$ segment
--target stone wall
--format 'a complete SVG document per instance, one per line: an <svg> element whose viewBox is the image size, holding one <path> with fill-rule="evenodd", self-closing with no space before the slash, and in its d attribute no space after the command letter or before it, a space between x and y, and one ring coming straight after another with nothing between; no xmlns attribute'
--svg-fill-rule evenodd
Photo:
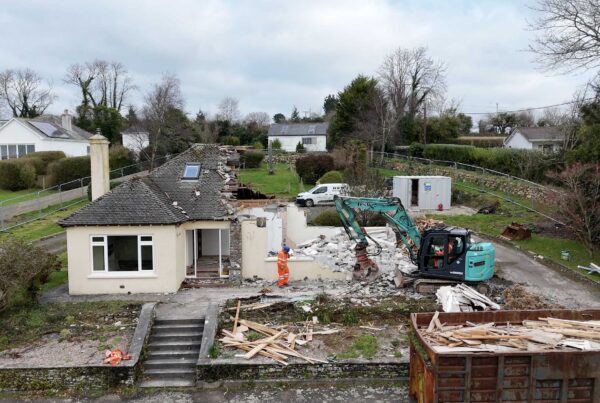
<svg viewBox="0 0 600 403"><path fill-rule="evenodd" d="M409 377L409 364L407 360L393 358L374 361L363 359L353 359L336 362L311 364L306 362L291 362L286 366L275 363L260 363L237 359L213 359L201 358L198 362L196 373L198 381L210 382L220 380L240 380L245 381L273 379L273 380L288 379L301 380L357 378L395 379Z"/></svg>
<svg viewBox="0 0 600 403"><path fill-rule="evenodd" d="M144 353L144 347L148 337L154 316L155 303L146 303L142 308L138 322L128 351L132 356L132 360L122 361L118 366L102 365L91 365L72 367L53 366L39 367L28 367L21 365L13 365L0 368L0 391L69 391L83 394L87 394L92 391L99 391L117 387L134 386L140 373L141 359Z"/></svg>
<svg viewBox="0 0 600 403"><path fill-rule="evenodd" d="M231 264L229 271L229 279L232 281L241 281L242 246L241 223L238 218L231 221L230 226L230 247L229 256Z"/></svg>
<svg viewBox="0 0 600 403"><path fill-rule="evenodd" d="M547 191L540 187L534 185L530 185L517 179L510 179L506 177L486 175L455 168L407 162L395 162L390 164L390 168L397 170L403 175L435 175L448 176L455 180L463 181L500 191L531 200L541 201L548 198Z"/></svg>

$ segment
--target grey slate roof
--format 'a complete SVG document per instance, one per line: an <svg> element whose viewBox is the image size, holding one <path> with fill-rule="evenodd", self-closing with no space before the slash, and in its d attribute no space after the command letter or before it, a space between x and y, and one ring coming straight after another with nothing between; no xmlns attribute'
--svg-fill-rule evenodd
<svg viewBox="0 0 600 403"><path fill-rule="evenodd" d="M268 136L303 136L326 135L329 124L325 122L323 123L280 123L271 125L268 132Z"/></svg>
<svg viewBox="0 0 600 403"><path fill-rule="evenodd" d="M521 127L516 129L515 131L520 133L528 140L532 142L539 141L563 141L565 137L563 132L557 127L547 126L549 127Z"/></svg>
<svg viewBox="0 0 600 403"><path fill-rule="evenodd" d="M223 156L218 146L197 144L158 168L149 176L130 180L120 185L80 210L59 222L62 227L89 225L145 225L176 224L193 220L220 220L229 218L228 208L223 200L222 190L225 184L225 178L222 169ZM201 171L198 180L181 180L186 163L200 163Z"/></svg>
<svg viewBox="0 0 600 403"><path fill-rule="evenodd" d="M40 134L49 138L53 138L77 140L88 140L93 134L82 129L73 124L71 126L73 130L67 130L62 127L62 121L60 116L44 115L38 117L29 119L27 118L15 118ZM54 129L56 134L51 136L38 128L31 122L38 122L50 124Z"/></svg>

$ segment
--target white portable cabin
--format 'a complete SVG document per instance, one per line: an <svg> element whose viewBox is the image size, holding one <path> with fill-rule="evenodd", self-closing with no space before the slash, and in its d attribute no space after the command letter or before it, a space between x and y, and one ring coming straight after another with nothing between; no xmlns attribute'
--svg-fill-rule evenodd
<svg viewBox="0 0 600 403"><path fill-rule="evenodd" d="M451 208L451 178L443 176L393 176L393 196L399 198L406 209L433 210L438 210L440 203L443 210Z"/></svg>

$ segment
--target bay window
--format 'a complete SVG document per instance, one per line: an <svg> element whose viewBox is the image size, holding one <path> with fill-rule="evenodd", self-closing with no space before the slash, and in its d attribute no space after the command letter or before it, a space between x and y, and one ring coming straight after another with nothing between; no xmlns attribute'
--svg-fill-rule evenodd
<svg viewBox="0 0 600 403"><path fill-rule="evenodd" d="M92 272L122 272L153 271L153 241L152 236L146 235L121 235L115 236L105 235L91 236L91 245L92 267Z"/></svg>

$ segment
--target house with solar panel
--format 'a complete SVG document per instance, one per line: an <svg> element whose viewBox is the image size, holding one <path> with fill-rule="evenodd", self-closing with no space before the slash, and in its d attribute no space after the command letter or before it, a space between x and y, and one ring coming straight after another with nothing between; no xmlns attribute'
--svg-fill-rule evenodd
<svg viewBox="0 0 600 403"><path fill-rule="evenodd" d="M45 115L34 118L13 118L0 125L0 159L5 160L20 157L30 153L41 151L63 151L68 157L89 155L89 138L94 135L74 125L69 111L65 110L61 116L55 116Z"/></svg>
<svg viewBox="0 0 600 403"><path fill-rule="evenodd" d="M279 123L271 125L268 132L268 141L280 140L282 150L288 152L295 152L298 144L302 144L307 152L326 152L327 135L328 123Z"/></svg>

